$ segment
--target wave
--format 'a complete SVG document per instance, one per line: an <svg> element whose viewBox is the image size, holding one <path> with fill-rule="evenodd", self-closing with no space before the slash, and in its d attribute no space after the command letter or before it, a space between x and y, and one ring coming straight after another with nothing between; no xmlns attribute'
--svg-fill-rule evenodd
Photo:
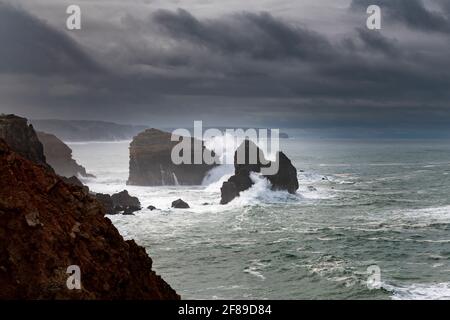
<svg viewBox="0 0 450 320"><path fill-rule="evenodd" d="M392 293L391 299L396 300L446 300L450 299L450 283L446 282L442 283L418 284L413 284L405 286L395 286L387 284L381 285L384 289Z"/></svg>
<svg viewBox="0 0 450 320"><path fill-rule="evenodd" d="M240 196L231 201L230 205L242 207L242 206L255 205L274 204L281 203L285 204L291 202L299 202L302 198L302 196L298 194L291 194L286 191L277 191L271 190L271 184L268 179L265 178L259 174L255 173L251 173L250 177L254 183L254 184L251 188L240 193Z"/></svg>

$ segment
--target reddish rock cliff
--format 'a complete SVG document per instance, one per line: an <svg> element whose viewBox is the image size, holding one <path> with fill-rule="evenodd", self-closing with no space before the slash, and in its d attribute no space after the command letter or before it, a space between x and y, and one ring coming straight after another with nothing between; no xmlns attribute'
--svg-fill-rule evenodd
<svg viewBox="0 0 450 320"><path fill-rule="evenodd" d="M179 297L173 289L151 270L152 262L142 247L137 246L134 241L125 241L108 219L104 217L104 208L80 187L64 183L58 176L12 151L6 143L0 138L0 299L178 299ZM79 265L81 272L81 290L69 290L65 284L69 275L65 273L70 265Z"/></svg>

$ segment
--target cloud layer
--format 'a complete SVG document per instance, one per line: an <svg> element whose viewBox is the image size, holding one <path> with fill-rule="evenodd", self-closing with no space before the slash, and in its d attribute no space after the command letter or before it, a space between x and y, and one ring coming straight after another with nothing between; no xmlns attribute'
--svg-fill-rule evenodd
<svg viewBox="0 0 450 320"><path fill-rule="evenodd" d="M301 20L297 21L287 14L276 15L277 4L271 3L266 11L239 11L196 15L188 9L155 9L145 14L139 14L132 10L123 12L116 19L101 21L88 14L82 30L75 33L55 28L50 16L48 23L28 10L25 2L22 9L5 3L0 5L0 99L1 111L20 113L28 117L51 118L91 118L176 126L202 119L211 125L258 125L320 128L373 127L444 128L448 126L450 87L449 7L445 1L397 0L355 0L327 12L331 21L328 29L317 31ZM379 4L383 11L383 27L381 31L371 31L365 28L367 4Z"/></svg>

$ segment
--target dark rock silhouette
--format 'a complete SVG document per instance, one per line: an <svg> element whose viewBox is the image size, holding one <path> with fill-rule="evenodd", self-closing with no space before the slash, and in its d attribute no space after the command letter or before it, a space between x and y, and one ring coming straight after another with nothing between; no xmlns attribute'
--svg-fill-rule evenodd
<svg viewBox="0 0 450 320"><path fill-rule="evenodd" d="M46 160L42 143L39 140L35 131L34 130L32 125L28 125L28 120L25 118L19 117L15 115L6 115L2 114L0 117L0 139L3 139L9 146L14 151L37 164L41 165L48 169L52 170Z"/></svg>
<svg viewBox="0 0 450 320"><path fill-rule="evenodd" d="M171 155L173 147L177 145L179 141L171 141L171 134L155 129L149 129L135 136L130 145L130 154L129 177L127 184L132 185L150 186L171 185L200 185L207 172L215 166L204 163L200 164L194 164L193 154L191 157L191 164L181 164L177 165L172 162ZM207 150L201 141L191 138L190 139L192 150L194 150L194 143L199 143L201 147L202 152L212 152Z"/></svg>
<svg viewBox="0 0 450 320"><path fill-rule="evenodd" d="M191 207L188 204L188 203L185 202L181 199L179 199L172 202L172 208L186 209Z"/></svg>
<svg viewBox="0 0 450 320"><path fill-rule="evenodd" d="M99 299L103 300L120 299L179 299L179 295L152 270L152 261L147 255L144 248L138 246L133 240L125 241L108 218L104 217L105 212L103 206L80 187L66 183L51 171L42 166L38 165L12 150L4 141L0 139L0 299ZM68 290L66 283L68 279L67 268L74 265L79 266L81 274L81 290Z"/></svg>
<svg viewBox="0 0 450 320"><path fill-rule="evenodd" d="M127 190L111 195L98 193L94 195L103 206L107 214L112 215L116 214L121 213L128 215L140 210L141 210L141 205L139 199L136 197L130 196Z"/></svg>
<svg viewBox="0 0 450 320"><path fill-rule="evenodd" d="M43 132L37 132L37 135L44 148L44 154L46 158L47 163L53 168L58 175L63 176L68 178L73 176L94 177L87 173L85 168L78 164L72 157L72 150L62 141L52 134L48 134Z"/></svg>
<svg viewBox="0 0 450 320"><path fill-rule="evenodd" d="M254 184L250 177L250 172L260 173L262 168L271 166L271 162L266 160L262 151L252 141L245 140L238 148L235 153L234 158L235 173L228 181L224 182L221 188L221 204L227 204L239 195L243 191L247 190ZM298 188L297 171L291 162L283 152L278 152L277 158L279 171L273 175L265 175L264 177L268 179L272 186L272 190L285 190L291 193L295 193Z"/></svg>
<svg viewBox="0 0 450 320"><path fill-rule="evenodd" d="M148 206L147 209L149 209L151 211L158 209L152 205Z"/></svg>

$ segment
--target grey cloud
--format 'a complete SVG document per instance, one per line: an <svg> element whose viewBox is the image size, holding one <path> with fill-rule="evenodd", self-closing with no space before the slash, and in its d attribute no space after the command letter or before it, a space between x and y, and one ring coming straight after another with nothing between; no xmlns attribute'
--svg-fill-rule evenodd
<svg viewBox="0 0 450 320"><path fill-rule="evenodd" d="M332 54L332 47L326 38L312 31L299 27L294 27L274 18L271 14L265 12L258 14L246 12L237 14L219 19L201 21L197 19L186 10L180 9L175 12L160 10L154 14L153 19L160 27L172 37L181 40L185 40L213 50L222 54L243 54L255 59L270 60L288 58L311 60L322 59L328 57Z"/></svg>
<svg viewBox="0 0 450 320"><path fill-rule="evenodd" d="M63 34L55 30L42 21L35 18L20 8L4 3L0 2L0 37L1 41L0 58L0 72L43 74L91 72L97 72L101 70L101 67L79 48L76 42Z"/></svg>
<svg viewBox="0 0 450 320"><path fill-rule="evenodd" d="M351 8L360 12L365 12L365 9L370 5L378 5L382 8L384 16L390 23L395 23L399 22L403 23L412 29L444 33L450 33L450 18L443 12L433 11L426 6L423 0L352 0ZM448 5L443 6L448 9Z"/></svg>
<svg viewBox="0 0 450 320"><path fill-rule="evenodd" d="M440 125L450 113L447 102L450 98L450 74L446 71L449 61L448 48L439 42L440 50L435 50L437 44L430 40L426 46L411 45L407 40L392 35L388 28L382 32L359 29L364 25L349 25L347 33L334 38L310 30L299 22L289 21L271 14L242 12L210 18L198 18L186 10L168 11L159 10L147 17L126 14L120 23L108 22L107 26L113 45L97 35L102 50L96 51L96 58L107 66L105 72L97 72L99 66L88 52L64 34L51 28L41 21L22 11L8 7L7 17L0 19L0 24L8 21L8 28L17 27L18 31L0 31L0 42L13 44L7 53L22 46L27 54L7 55L0 53L0 95L2 104L8 103L9 110L22 110L23 115L34 114L44 118L45 111L53 117L110 119L114 121L177 125L181 122L199 119L218 122L235 121L296 126L349 126L356 123L374 126L398 123ZM9 16L22 18L20 27ZM32 74L17 79L18 72L26 72ZM99 21L95 33L102 36L101 25ZM6 71L17 74L13 80L6 75ZM12 90L11 83L21 90L19 94ZM81 74L68 72L75 69L85 70ZM49 56L56 58L54 65L50 64ZM39 40L33 41L26 33ZM446 37L439 32L436 37ZM39 43L45 44L41 49Z"/></svg>

